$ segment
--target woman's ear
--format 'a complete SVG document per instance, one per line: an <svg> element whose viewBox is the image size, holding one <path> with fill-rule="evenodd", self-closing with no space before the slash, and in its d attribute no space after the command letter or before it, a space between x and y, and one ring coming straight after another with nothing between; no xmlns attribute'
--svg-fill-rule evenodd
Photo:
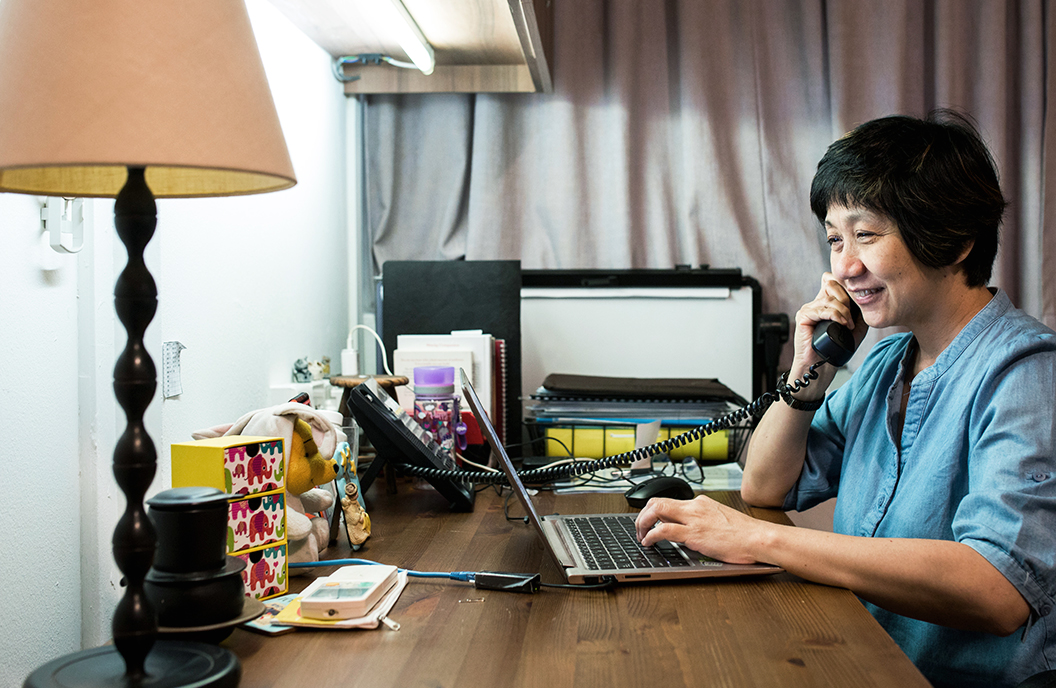
<svg viewBox="0 0 1056 688"><path fill-rule="evenodd" d="M961 252L958 256L952 265L959 266L966 259L974 247L974 240L969 240L965 245Z"/></svg>

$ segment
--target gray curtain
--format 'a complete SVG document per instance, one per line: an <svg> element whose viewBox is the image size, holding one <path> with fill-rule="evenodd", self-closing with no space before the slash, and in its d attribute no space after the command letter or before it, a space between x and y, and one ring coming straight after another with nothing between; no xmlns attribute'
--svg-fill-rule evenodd
<svg viewBox="0 0 1056 688"><path fill-rule="evenodd" d="M1053 88L1048 47L1056 29L1049 2L1034 0L554 0L553 94L435 94L367 97L365 106L366 218L374 274L386 260L520 259L525 268L669 268L679 264L737 267L763 284L764 311L792 314L815 294L828 260L821 229L808 208L808 191L816 164L832 140L862 121L892 113L923 115L935 107L953 107L973 116L997 159L1009 207L993 284L1007 290L1016 304L1056 327L1056 221L1046 213L1046 191L1056 184L1054 122L1045 115Z"/></svg>

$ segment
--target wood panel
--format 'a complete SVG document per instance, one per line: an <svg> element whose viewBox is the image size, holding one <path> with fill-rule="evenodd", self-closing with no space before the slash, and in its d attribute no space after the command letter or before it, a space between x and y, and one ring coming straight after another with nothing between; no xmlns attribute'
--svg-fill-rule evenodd
<svg viewBox="0 0 1056 688"><path fill-rule="evenodd" d="M346 84L345 93L435 92L552 92L552 85L548 57L552 52L552 0L403 0L405 6L433 48L437 66L432 76L388 65L345 66L345 76L359 78ZM372 53L380 53L402 61L409 59L392 34L374 23L369 4L384 0L271 0L273 4L307 35L333 57Z"/></svg>
<svg viewBox="0 0 1056 688"><path fill-rule="evenodd" d="M533 92L537 90L530 71L526 65L437 66L428 77L417 70L404 69L382 66L344 66L345 77L358 76L358 80L345 83L344 90L347 95L388 93L434 93L447 92L470 93L503 92Z"/></svg>

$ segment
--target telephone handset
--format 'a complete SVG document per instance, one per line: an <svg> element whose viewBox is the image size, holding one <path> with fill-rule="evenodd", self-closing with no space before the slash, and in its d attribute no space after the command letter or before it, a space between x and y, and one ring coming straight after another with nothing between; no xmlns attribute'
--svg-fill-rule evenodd
<svg viewBox="0 0 1056 688"><path fill-rule="evenodd" d="M847 327L834 321L820 321L815 327L812 339L812 348L829 363L835 367L844 366L854 354L857 347L853 334ZM852 302L851 307L855 323L860 316L860 309Z"/></svg>

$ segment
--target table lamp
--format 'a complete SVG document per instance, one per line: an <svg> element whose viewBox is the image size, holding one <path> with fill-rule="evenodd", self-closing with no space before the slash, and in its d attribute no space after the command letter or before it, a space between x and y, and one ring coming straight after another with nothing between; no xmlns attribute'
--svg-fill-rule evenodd
<svg viewBox="0 0 1056 688"><path fill-rule="evenodd" d="M29 675L25 686L236 686L242 669L232 653L215 645L158 639L157 615L144 594L144 579L152 562L157 538L143 502L156 470L156 451L142 420L156 390L157 372L142 338L157 308L157 289L144 261L144 251L157 225L155 197L195 197L252 194L284 189L295 184L294 173L243 0L1 0L0 5L0 190L41 196L115 197L115 226L129 259L115 286L115 310L127 333L127 343L114 368L114 392L128 422L112 456L115 478L128 503L113 533L113 555L127 586L112 618L113 646L84 650L49 662Z"/></svg>

